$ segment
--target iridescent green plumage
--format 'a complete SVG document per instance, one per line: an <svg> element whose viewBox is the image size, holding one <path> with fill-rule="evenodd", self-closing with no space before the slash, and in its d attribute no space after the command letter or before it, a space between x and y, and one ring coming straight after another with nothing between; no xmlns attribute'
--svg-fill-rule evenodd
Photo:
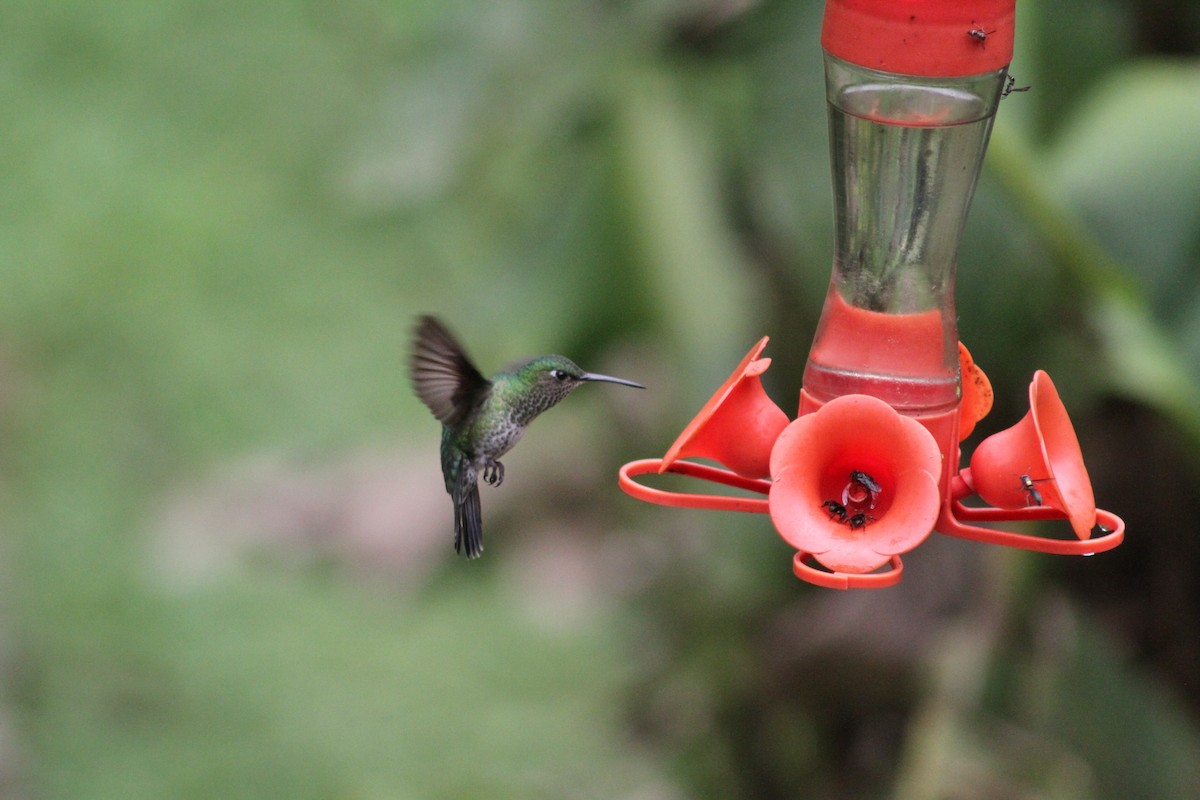
<svg viewBox="0 0 1200 800"><path fill-rule="evenodd" d="M475 559L483 552L482 529L478 483L479 477L497 487L503 480L504 468L499 459L515 445L533 419L568 395L585 381L604 381L642 388L640 384L614 377L585 372L565 356L549 355L527 360L488 379L479 372L452 334L433 316L421 316L416 327L410 363L410 378L416 393L443 425L441 464L447 492L452 496L455 522L455 550Z"/></svg>

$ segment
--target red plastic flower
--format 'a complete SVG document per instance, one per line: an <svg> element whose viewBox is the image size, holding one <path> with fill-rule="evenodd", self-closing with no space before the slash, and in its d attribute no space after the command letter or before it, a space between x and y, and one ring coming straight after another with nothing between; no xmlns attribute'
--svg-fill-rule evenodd
<svg viewBox="0 0 1200 800"><path fill-rule="evenodd" d="M940 497L938 482L943 457L933 436L918 421L901 415L883 401L867 395L845 395L790 423L778 437L771 455L770 516L781 537L798 550L811 555L825 567L836 572L865 573L884 565L894 556L915 548L931 533L939 515Z"/></svg>
<svg viewBox="0 0 1200 800"><path fill-rule="evenodd" d="M688 457L704 457L717 461L740 475L762 479L769 475L769 461L771 450L778 435L788 423L788 417L767 395L761 383L761 376L770 365L771 358L759 358L770 337L763 337L747 354L729 377L682 432L663 457L659 473L666 472L677 459Z"/></svg>

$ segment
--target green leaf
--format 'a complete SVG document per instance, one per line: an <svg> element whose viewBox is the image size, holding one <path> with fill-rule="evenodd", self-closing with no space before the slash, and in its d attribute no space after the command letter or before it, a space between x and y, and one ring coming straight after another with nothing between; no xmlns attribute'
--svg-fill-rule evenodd
<svg viewBox="0 0 1200 800"><path fill-rule="evenodd" d="M1200 63L1144 63L1125 70L1100 83L1063 130L1047 157L1048 178L1079 212L1098 241L1112 254L1134 268L1150 288L1154 305L1165 318L1179 317L1182 298L1197 287L1194 260L1200 235L1200 122Z"/></svg>

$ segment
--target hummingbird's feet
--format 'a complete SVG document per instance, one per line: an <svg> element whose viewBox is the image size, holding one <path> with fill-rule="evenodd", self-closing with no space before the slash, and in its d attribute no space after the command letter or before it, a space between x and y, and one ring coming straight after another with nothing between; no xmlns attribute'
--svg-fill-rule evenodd
<svg viewBox="0 0 1200 800"><path fill-rule="evenodd" d="M498 486L503 482L504 474L504 467L502 463L497 460L492 460L485 465L483 471L483 478L489 485Z"/></svg>

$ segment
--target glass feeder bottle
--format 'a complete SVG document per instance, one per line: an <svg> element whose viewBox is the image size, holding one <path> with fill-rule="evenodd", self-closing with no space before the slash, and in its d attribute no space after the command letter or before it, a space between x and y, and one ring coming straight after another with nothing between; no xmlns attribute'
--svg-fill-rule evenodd
<svg viewBox="0 0 1200 800"><path fill-rule="evenodd" d="M955 278L958 246L1006 78L1012 38L1012 5L992 2L989 22L976 23L960 3L943 0L829 0L822 32L835 214L835 245L830 284L804 374L800 413L805 413L845 394L869 394L927 425L949 455L957 444L955 418L961 393L955 299Z"/></svg>

